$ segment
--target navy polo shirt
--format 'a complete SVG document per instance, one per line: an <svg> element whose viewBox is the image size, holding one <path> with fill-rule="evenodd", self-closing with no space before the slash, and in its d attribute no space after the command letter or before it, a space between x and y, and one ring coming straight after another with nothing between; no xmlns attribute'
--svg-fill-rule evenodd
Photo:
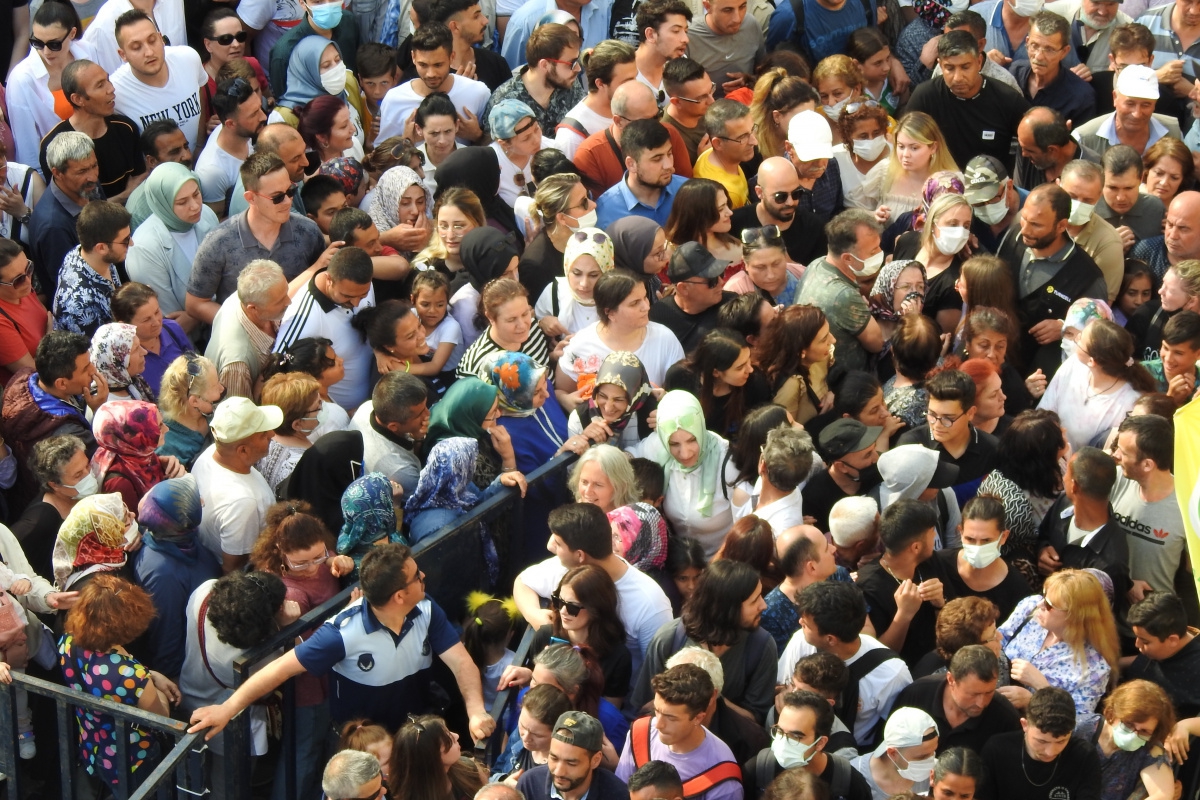
<svg viewBox="0 0 1200 800"><path fill-rule="evenodd" d="M366 717L395 731L404 723L408 713L424 713L434 654L443 654L461 641L444 612L434 601L426 597L409 613L399 635L382 625L364 600L324 624L295 650L298 660L309 673L320 676L332 671L333 681L330 694L331 713L334 723L340 723L358 717Z"/></svg>

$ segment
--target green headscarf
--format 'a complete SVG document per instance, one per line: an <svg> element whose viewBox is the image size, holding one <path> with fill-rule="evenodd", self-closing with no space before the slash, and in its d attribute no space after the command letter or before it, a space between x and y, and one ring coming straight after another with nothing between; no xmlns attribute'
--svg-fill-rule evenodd
<svg viewBox="0 0 1200 800"><path fill-rule="evenodd" d="M669 485L673 473L690 473L697 469L701 469L701 493L698 510L703 517L712 516L712 506L720 477L721 460L719 456L720 437L707 430L703 409L698 399L687 391L675 390L666 393L658 403L656 437L650 441L647 456L663 467L665 475L664 489ZM671 455L669 442L671 435L680 430L692 434L700 446L699 458L693 467L684 467Z"/></svg>
<svg viewBox="0 0 1200 800"><path fill-rule="evenodd" d="M195 225L183 222L174 212L174 203L179 190L189 181L196 181L199 186L199 177L186 167L174 162L164 162L155 167L146 179L144 197L151 213L160 219L169 230L176 233L182 233L191 229Z"/></svg>
<svg viewBox="0 0 1200 800"><path fill-rule="evenodd" d="M468 377L456 381L446 392L442 399L433 406L428 431L423 443L423 450L426 456L436 443L444 439L452 437L467 437L481 442L490 442L490 435L482 428L482 422L498 399L498 389L476 377Z"/></svg>

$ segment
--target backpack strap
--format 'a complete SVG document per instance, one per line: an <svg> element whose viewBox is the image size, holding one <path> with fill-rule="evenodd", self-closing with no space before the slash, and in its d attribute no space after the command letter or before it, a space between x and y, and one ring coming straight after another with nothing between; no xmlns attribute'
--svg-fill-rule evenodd
<svg viewBox="0 0 1200 800"><path fill-rule="evenodd" d="M760 751L756 756L753 764L754 778L758 796L762 795L773 780L777 774L776 767L778 763L770 749L766 748Z"/></svg>
<svg viewBox="0 0 1200 800"><path fill-rule="evenodd" d="M671 655L676 653L683 648L686 643L687 635L686 630L681 619L676 620L676 628L672 638Z"/></svg>
<svg viewBox="0 0 1200 800"><path fill-rule="evenodd" d="M834 800L847 800L850 795L850 788L853 768L847 760L833 753L827 753L828 757L832 763L833 769L832 779L830 783L830 797Z"/></svg>
<svg viewBox="0 0 1200 800"><path fill-rule="evenodd" d="M859 683L864 677L886 661L901 658L898 654L885 646L867 652L852 663L847 665L850 679L842 694L841 701L835 709L835 713L853 734L856 720L859 700ZM874 731L868 732L873 736Z"/></svg>
<svg viewBox="0 0 1200 800"><path fill-rule="evenodd" d="M612 135L610 127L606 127L604 133L606 140L620 165L624 168L624 155L618 144Z"/></svg>
<svg viewBox="0 0 1200 800"><path fill-rule="evenodd" d="M559 284L557 278L550 283L551 291L551 306L552 316L558 318L560 311L559 291L558 293Z"/></svg>
<svg viewBox="0 0 1200 800"><path fill-rule="evenodd" d="M579 120L569 117L564 117L556 128L564 128L579 133L586 139L590 134Z"/></svg>
<svg viewBox="0 0 1200 800"><path fill-rule="evenodd" d="M636 768L639 768L650 760L650 731L651 717L639 717L632 724L630 730L631 752Z"/></svg>
<svg viewBox="0 0 1200 800"><path fill-rule="evenodd" d="M683 798L689 798L700 797L719 784L731 781L741 782L742 778L741 768L733 761L725 761L717 764L689 779L683 783Z"/></svg>

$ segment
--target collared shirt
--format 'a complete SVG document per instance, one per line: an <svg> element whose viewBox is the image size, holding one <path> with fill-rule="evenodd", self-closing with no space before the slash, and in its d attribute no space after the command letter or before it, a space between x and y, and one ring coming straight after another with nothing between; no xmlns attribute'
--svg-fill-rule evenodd
<svg viewBox="0 0 1200 800"><path fill-rule="evenodd" d="M247 264L256 259L269 259L280 266L290 281L318 260L325 247L324 238L314 221L295 213L281 226L276 240L269 249L259 242L249 227L247 211L229 218L206 236L197 251L187 292L201 298L214 297L219 304L236 292L238 276Z"/></svg>
<svg viewBox="0 0 1200 800"><path fill-rule="evenodd" d="M1115 112L1103 119L1096 134L1107 139L1112 147L1122 143L1116 130L1115 123L1116 116ZM1169 131L1167 127L1162 124L1152 116L1149 121L1150 135L1146 145L1147 150L1156 142L1164 136L1168 135Z"/></svg>
<svg viewBox="0 0 1200 800"><path fill-rule="evenodd" d="M225 388L227 396L238 396L250 398L255 397L253 376L261 370L270 354L274 344L274 336L263 331L249 319L239 302L236 311L238 321L245 332L251 345L259 356L261 360L253 374L248 364L241 361L232 362L224 366L220 373L220 381Z"/></svg>
<svg viewBox="0 0 1200 800"><path fill-rule="evenodd" d="M76 246L64 259L52 305L56 330L65 330L81 334L91 338L100 326L112 321L111 300L114 293L122 283L114 264L109 266L109 278L104 278L89 265L83 257L80 246Z"/></svg>
<svg viewBox="0 0 1200 800"><path fill-rule="evenodd" d="M653 220L661 226L666 224L675 194L686 181L682 176L674 175L669 184L661 189L658 204L652 207L636 198L628 186L626 173L620 181L601 195L597 202L597 227L604 228L621 217L632 215L645 217Z"/></svg>
<svg viewBox="0 0 1200 800"><path fill-rule="evenodd" d="M1125 226L1129 227L1139 241L1159 236L1162 230L1162 222L1165 215L1165 209L1161 201L1157 196L1139 193L1138 198L1128 212L1121 214L1115 214L1102 197L1096 205L1096 214L1107 221L1115 228ZM1200 149L1200 141L1197 141L1198 149Z"/></svg>
<svg viewBox="0 0 1200 800"><path fill-rule="evenodd" d="M986 47L989 51L995 49L1014 61L1023 60L1028 60L1025 41L1023 38L1014 49L1004 24L1002 12L1003 0L987 0L971 8L983 17L987 24Z"/></svg>
<svg viewBox="0 0 1200 800"><path fill-rule="evenodd" d="M844 209L840 171L840 166L835 159L830 159L822 176L815 181L811 191L803 186L799 187L803 193L798 207L815 214L825 223Z"/></svg>
<svg viewBox="0 0 1200 800"><path fill-rule="evenodd" d="M1157 68L1173 60L1183 60L1183 77L1194 81L1200 74L1198 67L1200 60L1200 40L1193 41L1189 47L1184 49L1178 36L1174 31L1172 25L1172 15L1178 3L1170 3L1147 11L1137 19L1138 23L1145 26L1155 38L1152 67Z"/></svg>
<svg viewBox="0 0 1200 800"><path fill-rule="evenodd" d="M501 53L513 70L526 64L525 50L530 34L544 15L558 8L553 0L532 0L525 3L510 17L505 30ZM593 0L582 5L580 12L580 26L583 34L582 51L594 47L609 36L610 20L613 4L612 0Z"/></svg>
<svg viewBox="0 0 1200 800"><path fill-rule="evenodd" d="M1036 288L1045 284L1051 280L1075 249L1076 244L1067 237L1067 242L1058 251L1046 258L1036 257L1031 248L1026 247L1023 254L1019 277L1019 296L1026 296Z"/></svg>
<svg viewBox="0 0 1200 800"><path fill-rule="evenodd" d="M581 83L577 81L573 82L569 88L557 88L553 90L547 106L543 106L532 97L521 78L529 68L526 66L514 71L513 77L500 86L492 95L479 122L485 132L489 132L488 117L493 106L504 99L514 99L525 103L535 114L544 135L553 132L562 120L587 94ZM584 7L590 8L594 3Z"/></svg>
<svg viewBox="0 0 1200 800"><path fill-rule="evenodd" d="M1017 81L1026 100L1038 106L1048 107L1057 111L1067 120L1076 125L1081 124L1095 116L1095 96L1089 84L1061 63L1056 76L1047 84L1040 86L1036 96L1030 94L1029 83L1032 76L1032 68L1029 61L1015 61L1009 68Z"/></svg>

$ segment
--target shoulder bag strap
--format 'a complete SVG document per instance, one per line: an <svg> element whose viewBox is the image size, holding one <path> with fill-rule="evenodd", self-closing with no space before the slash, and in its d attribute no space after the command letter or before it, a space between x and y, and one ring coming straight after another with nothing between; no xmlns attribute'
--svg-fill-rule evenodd
<svg viewBox="0 0 1200 800"><path fill-rule="evenodd" d="M232 690L232 687L227 686L216 674L211 667L207 653L205 624L208 606L211 598L211 594L205 597L201 604L197 618L197 629L199 646L204 665L210 675L222 688Z"/></svg>

